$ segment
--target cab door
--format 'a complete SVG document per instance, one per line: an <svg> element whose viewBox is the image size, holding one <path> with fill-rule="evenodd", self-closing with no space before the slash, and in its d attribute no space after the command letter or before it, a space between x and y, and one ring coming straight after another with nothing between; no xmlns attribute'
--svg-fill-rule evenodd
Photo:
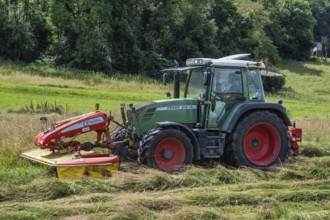
<svg viewBox="0 0 330 220"><path fill-rule="evenodd" d="M209 110L207 124L208 129L217 128L220 122L226 113L238 103L244 101L242 73L241 69L237 68L214 68L214 72L213 76L211 89L210 94L210 100L211 104Z"/></svg>

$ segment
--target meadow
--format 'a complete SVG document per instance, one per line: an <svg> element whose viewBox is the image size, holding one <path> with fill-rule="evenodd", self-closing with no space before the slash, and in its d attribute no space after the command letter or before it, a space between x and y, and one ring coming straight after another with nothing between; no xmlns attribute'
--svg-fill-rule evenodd
<svg viewBox="0 0 330 220"><path fill-rule="evenodd" d="M124 102L136 104L152 100L166 98L165 93L171 89L162 85L157 81L135 76L125 78L119 75L107 77L99 73L93 73L64 68L45 67L37 64L21 65L0 61L0 219L330 219L330 83L330 63L314 62L289 62L276 69L286 75L286 85L282 90L267 95L267 101L276 102L281 99L291 118L297 121L297 126L303 128L303 139L300 157L291 157L284 163L267 172L245 168L238 169L225 166L213 160L207 165L192 165L187 171L177 174L169 174L138 165L135 161L122 163L119 175L105 180L86 178L75 180L58 180L52 169L26 160L20 157L21 152L34 148L32 141L41 128L39 120L40 116L47 114L51 122L93 110L95 103L100 103L102 111L111 111L114 116L119 118L119 105ZM41 107L38 113L37 106L44 106L48 105L47 109ZM51 112L60 108L61 114Z"/></svg>

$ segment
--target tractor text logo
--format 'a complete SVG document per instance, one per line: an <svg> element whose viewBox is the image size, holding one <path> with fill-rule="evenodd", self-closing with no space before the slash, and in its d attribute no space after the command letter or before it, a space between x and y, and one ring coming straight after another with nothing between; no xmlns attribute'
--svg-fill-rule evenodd
<svg viewBox="0 0 330 220"><path fill-rule="evenodd" d="M193 110L197 109L197 106L195 105L182 105L180 106L173 106L161 107L157 108L157 111L163 111L178 110Z"/></svg>

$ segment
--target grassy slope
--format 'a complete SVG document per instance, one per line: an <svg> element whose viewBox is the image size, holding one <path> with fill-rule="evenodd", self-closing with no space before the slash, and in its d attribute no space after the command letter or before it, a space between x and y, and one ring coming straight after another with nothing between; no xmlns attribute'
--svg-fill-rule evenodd
<svg viewBox="0 0 330 220"><path fill-rule="evenodd" d="M283 100L291 115L304 130L304 140L300 157L290 159L280 167L268 172L246 169L229 169L217 164L212 167L200 167L194 166L186 172L174 175L167 174L139 166L135 163L123 163L120 175L104 181L91 179L64 181L56 179L52 170L46 167L31 163L19 157L20 152L32 148L32 138L40 131L39 114L6 114L8 109L17 109L21 105L29 105L30 101L36 102L55 101L59 104L68 105L71 112L84 112L92 109L96 101L101 102L101 107L115 111L122 100L135 103L163 98L166 90L159 89L159 85L151 84L129 83L118 80L107 80L104 84L97 78L74 80L62 80L58 78L43 77L37 76L54 71L44 70L38 75L34 69L9 65L0 65L0 180L0 219L91 219L156 219L258 219L262 218L283 219L326 219L330 214L330 125L328 113L330 97L327 93L330 89L330 66L319 63L308 63L290 62L281 68L287 76L286 88L277 94L268 96L269 101ZM67 115L52 115L53 119L67 118ZM65 72L69 77L70 73Z"/></svg>
<svg viewBox="0 0 330 220"><path fill-rule="evenodd" d="M10 109L14 110L22 106L30 105L30 101L35 104L47 102L65 106L72 112L85 112L94 108L95 103L99 103L104 110L118 111L121 102L136 104L147 101L165 98L165 91L159 90L159 84L149 83L152 80L142 81L145 79L132 76L129 78L132 82L128 83L123 80L120 80L121 76L114 78L110 78L98 73L83 71L73 70L62 68L46 68L42 66L34 65L20 66L5 62L0 65L0 94L2 102L0 104L0 112L6 112ZM133 80L139 81L141 82L133 82ZM15 93L15 99L12 98Z"/></svg>
<svg viewBox="0 0 330 220"><path fill-rule="evenodd" d="M287 64L283 65L279 71L280 71L286 75L286 84L284 89L276 94L271 96L270 100L274 101L280 99L284 99L284 104L287 108L291 118L320 118L325 119L330 118L330 85L329 81L330 77L330 63L318 62L288 62Z"/></svg>

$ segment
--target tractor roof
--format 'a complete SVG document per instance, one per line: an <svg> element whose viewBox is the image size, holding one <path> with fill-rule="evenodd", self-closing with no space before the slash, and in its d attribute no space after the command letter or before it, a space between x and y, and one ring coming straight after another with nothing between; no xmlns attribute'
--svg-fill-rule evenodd
<svg viewBox="0 0 330 220"><path fill-rule="evenodd" d="M202 66L206 66L210 65L211 66L232 67L251 67L255 68L266 69L266 68L265 64L261 61L257 62L255 61L241 60L241 59L249 56L252 54L235 54L237 55L233 55L220 58L216 59L212 58L191 58L186 60L186 67L178 67L161 70L161 72L174 71L183 71L191 69L198 68Z"/></svg>
<svg viewBox="0 0 330 220"><path fill-rule="evenodd" d="M250 54L235 54L237 55L233 55L220 58L216 59L210 58L192 58L187 60L186 63L187 66L199 66L210 65L215 66L234 67L254 67L264 69L266 68L264 63L262 62L258 62L245 60L241 60L241 58L244 58L250 56Z"/></svg>

